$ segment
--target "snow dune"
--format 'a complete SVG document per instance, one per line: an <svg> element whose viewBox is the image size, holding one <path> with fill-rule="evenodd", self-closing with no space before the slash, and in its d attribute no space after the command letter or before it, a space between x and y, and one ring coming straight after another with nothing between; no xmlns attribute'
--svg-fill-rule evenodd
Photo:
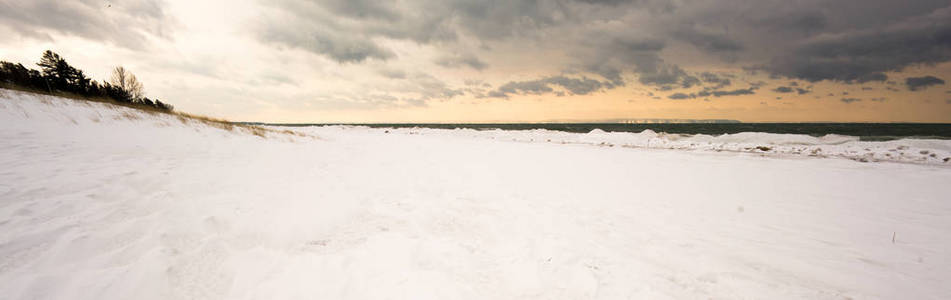
<svg viewBox="0 0 951 300"><path fill-rule="evenodd" d="M951 299L951 200L951 167L929 160L912 163L858 162L845 155L819 159L791 154L765 155L742 149L717 152L715 148L686 151L634 147L638 137L597 132L575 135L552 132L515 132L337 127L296 128L314 137L274 134L264 138L236 129L231 131L196 122L106 105L0 90L0 299L666 299ZM671 146L685 139L712 139L724 145L760 145L767 142L745 135L668 139ZM886 150L904 146L947 152L940 140L868 145ZM845 142L816 141L825 148L860 143L846 138ZM808 138L771 136L778 139L804 140Z"/></svg>

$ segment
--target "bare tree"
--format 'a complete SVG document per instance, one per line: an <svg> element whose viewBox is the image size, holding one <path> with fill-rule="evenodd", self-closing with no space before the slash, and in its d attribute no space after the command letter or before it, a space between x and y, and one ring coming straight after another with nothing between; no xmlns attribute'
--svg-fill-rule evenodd
<svg viewBox="0 0 951 300"><path fill-rule="evenodd" d="M118 87L122 90L129 94L133 101L137 101L143 98L144 94L142 83L137 80L136 76L121 66L116 66L113 70L112 76L110 80L111 84Z"/></svg>

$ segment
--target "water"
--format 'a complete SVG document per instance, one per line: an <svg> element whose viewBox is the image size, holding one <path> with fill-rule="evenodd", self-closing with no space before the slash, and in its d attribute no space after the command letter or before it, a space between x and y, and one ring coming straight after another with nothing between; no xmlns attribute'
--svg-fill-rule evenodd
<svg viewBox="0 0 951 300"><path fill-rule="evenodd" d="M406 123L386 124L261 124L265 125L292 126L355 125L377 128L411 128L415 127L426 128L449 129L464 128L480 130L500 129L505 130L523 130L542 129L580 133L585 133L597 129L609 132L640 132L648 129L659 132L682 134L699 134L716 135L746 132L762 132L782 134L803 134L817 137L829 134L856 136L865 141L883 141L907 138L930 139L951 139L951 124L897 123L669 123L647 124L597 123L523 123L477 124L410 124Z"/></svg>

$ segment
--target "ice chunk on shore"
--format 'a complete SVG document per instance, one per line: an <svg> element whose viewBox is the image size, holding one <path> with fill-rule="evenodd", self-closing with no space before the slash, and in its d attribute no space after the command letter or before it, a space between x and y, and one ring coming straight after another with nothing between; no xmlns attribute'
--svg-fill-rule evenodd
<svg viewBox="0 0 951 300"><path fill-rule="evenodd" d="M780 134L756 132L746 132L713 136L702 134L695 135L659 133L648 129L641 132L606 132L597 128L587 133L574 133L541 129L525 130L494 130L407 128L372 128L357 126L331 126L331 128L378 131L385 131L396 134L416 134L423 135L473 137L522 142L595 145L640 148L693 150L699 151L756 153L762 155L786 157L825 157L842 158L865 162L895 162L951 166L951 140L921 139L905 139L886 141L860 141L859 137L831 134L818 137L796 134ZM319 127L307 127L298 129L304 131L320 131Z"/></svg>

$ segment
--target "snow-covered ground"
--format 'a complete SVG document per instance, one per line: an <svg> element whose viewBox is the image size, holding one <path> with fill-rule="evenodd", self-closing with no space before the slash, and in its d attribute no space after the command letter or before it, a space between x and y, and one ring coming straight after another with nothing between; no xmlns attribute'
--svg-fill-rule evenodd
<svg viewBox="0 0 951 300"><path fill-rule="evenodd" d="M951 166L940 160L950 150L947 141L856 142L847 137L814 138L795 136L746 134L718 137L673 137L655 134L524 132L336 127L295 128L309 136L270 133L266 139L238 129L228 130L172 116L104 105L0 90L0 299L686 299L951 299ZM875 159L860 163L847 149L867 149ZM820 147L824 157L811 157L811 147ZM769 151L744 149L767 145Z"/></svg>

